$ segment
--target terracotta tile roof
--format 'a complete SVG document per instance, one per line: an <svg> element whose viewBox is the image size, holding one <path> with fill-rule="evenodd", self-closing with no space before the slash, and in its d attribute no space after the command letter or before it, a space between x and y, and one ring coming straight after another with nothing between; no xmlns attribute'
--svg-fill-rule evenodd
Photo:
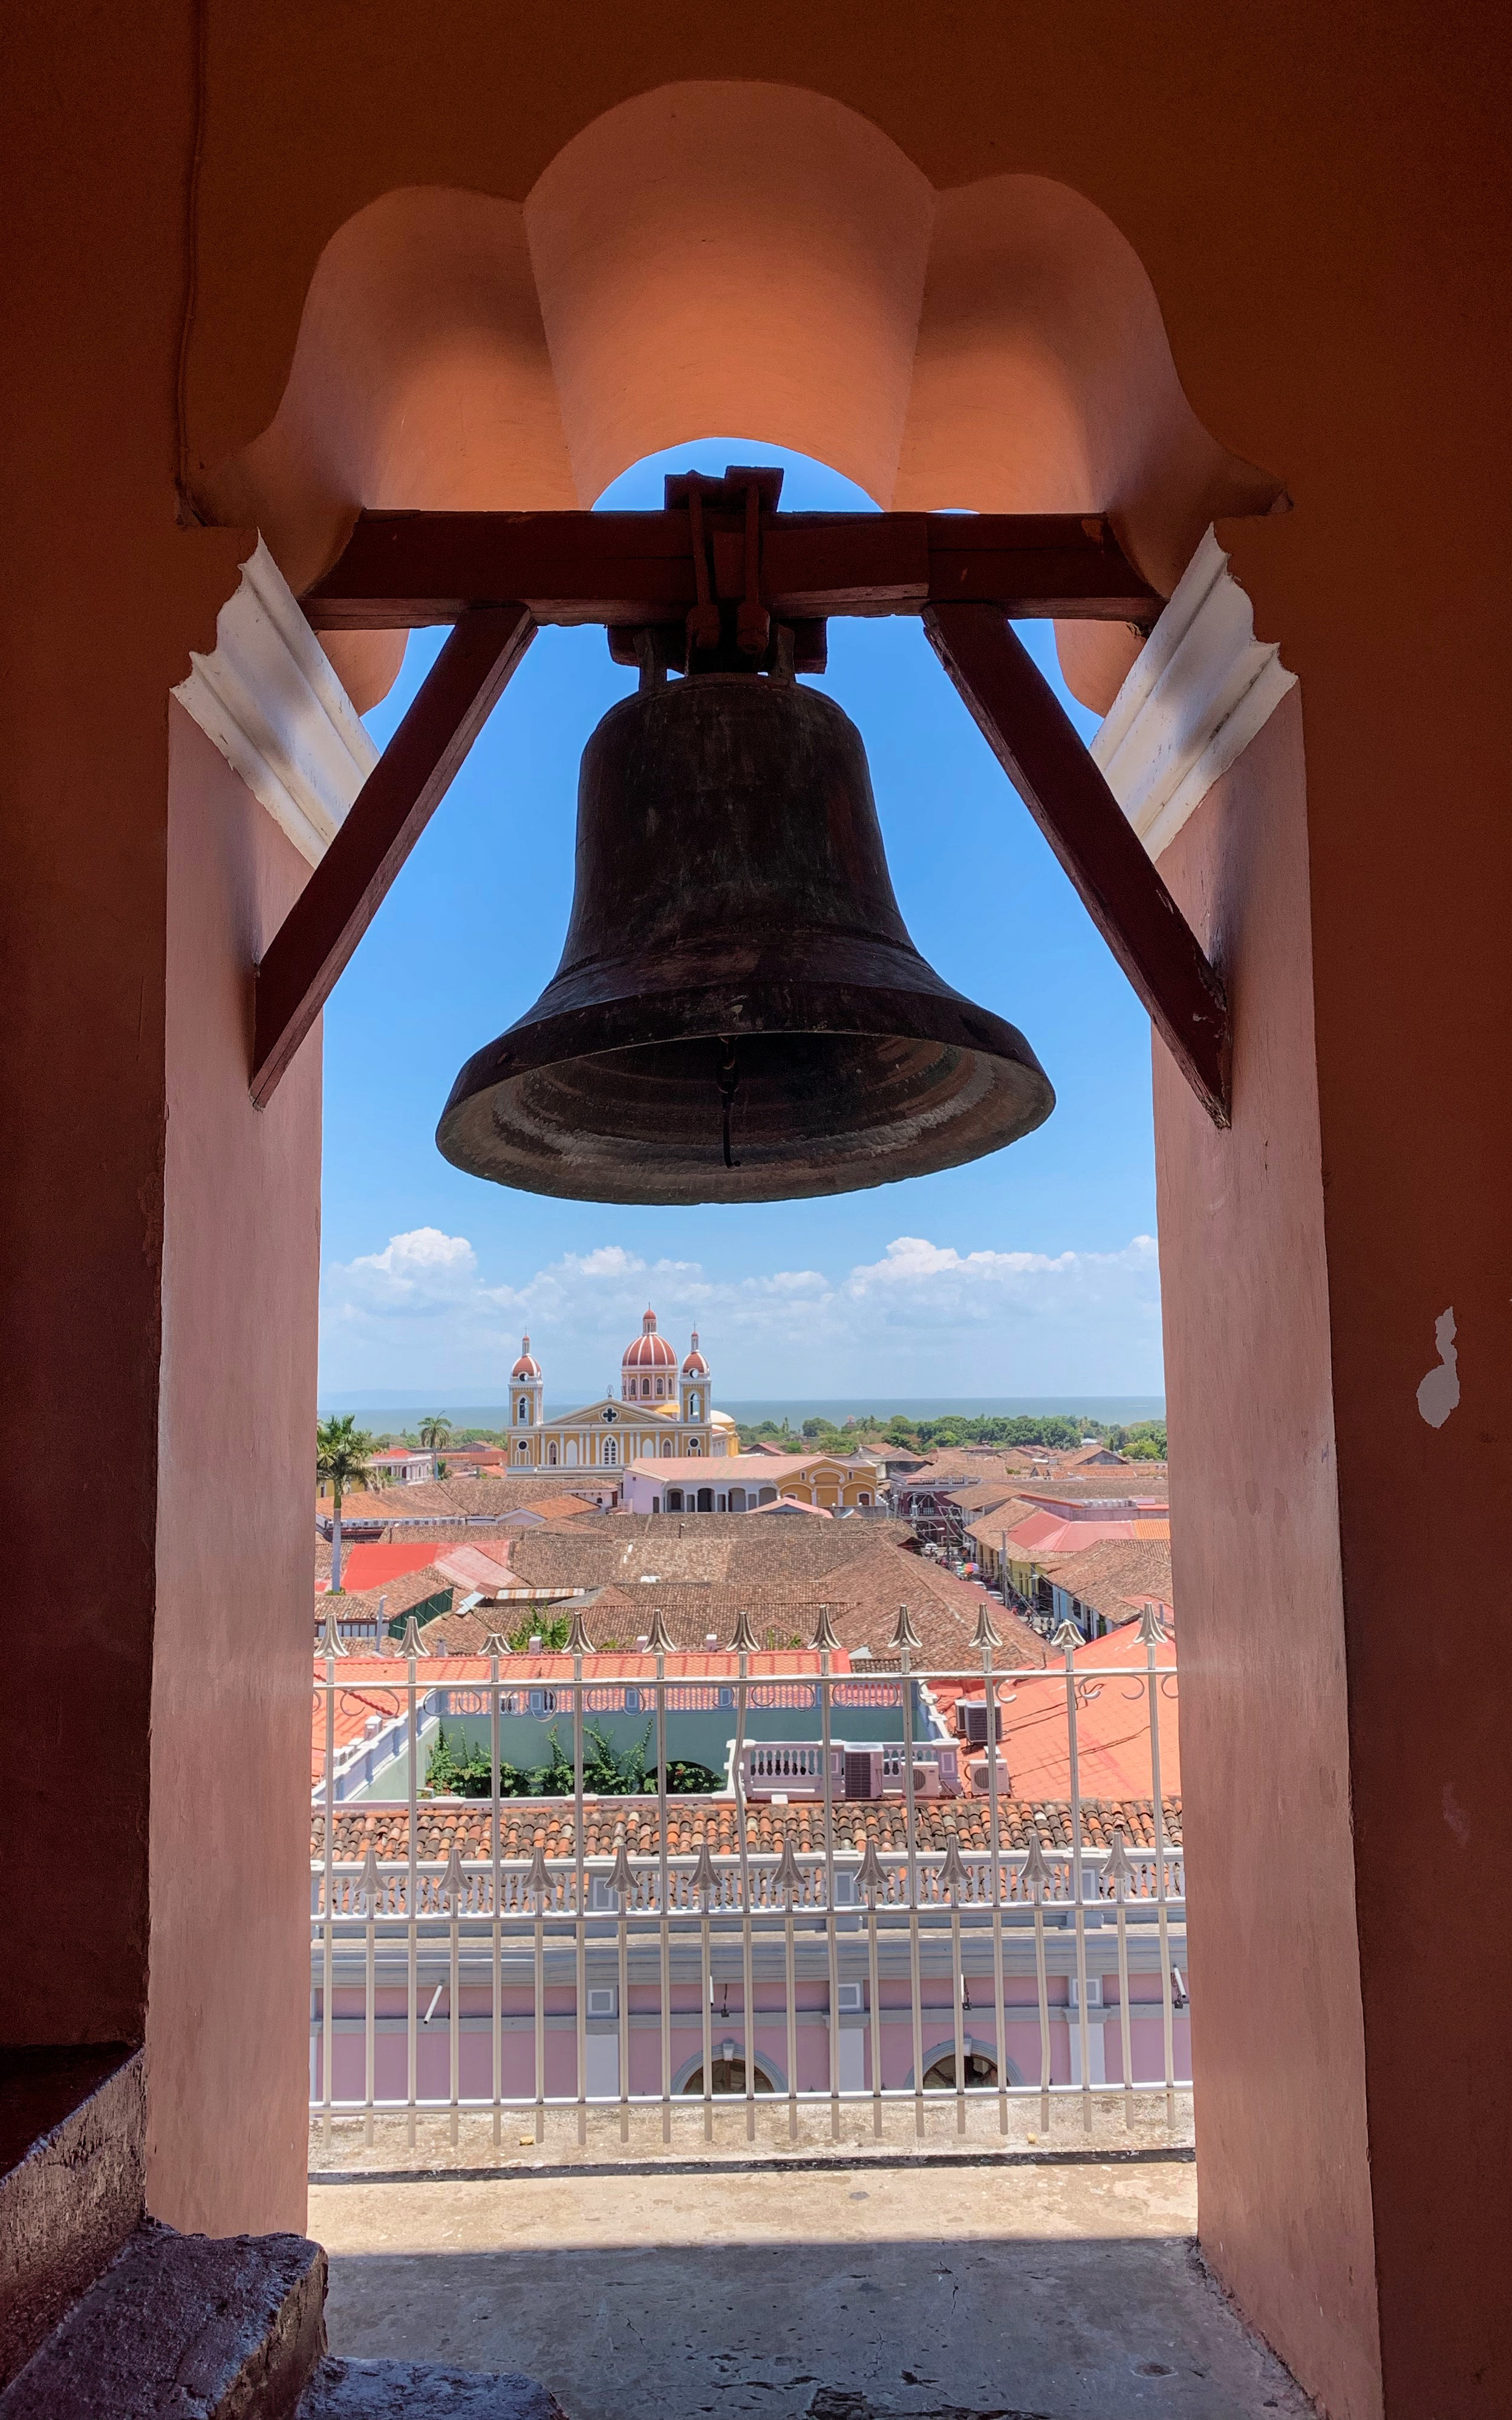
<svg viewBox="0 0 1512 2420"><path fill-rule="evenodd" d="M573 1492L583 1484L581 1473L570 1483L564 1475L560 1481L548 1472L532 1472L509 1476L486 1474L474 1479L459 1476L441 1481L424 1481L349 1497L344 1507L343 1520L378 1520L387 1523L481 1515L496 1519L521 1510L572 1502L580 1507L585 1500ZM332 1508L329 1499L316 1504L317 1516L329 1519Z"/></svg>
<svg viewBox="0 0 1512 2420"><path fill-rule="evenodd" d="M600 1521L550 1525L517 1534L512 1551L512 1566L527 1583L571 1589L639 1582L643 1575L666 1581L726 1581L742 1587L823 1579L873 1550L879 1540L909 1540L907 1524L885 1520L756 1520L749 1513L688 1515L617 1515Z"/></svg>
<svg viewBox="0 0 1512 2420"><path fill-rule="evenodd" d="M1110 1622L1122 1623L1148 1600L1173 1603L1171 1549L1167 1533L1159 1539L1106 1540L1050 1559L1044 1567L1054 1585L1066 1590Z"/></svg>
<svg viewBox="0 0 1512 2420"><path fill-rule="evenodd" d="M356 1544L343 1550L343 1587L357 1591L376 1592L427 1566L432 1559L429 1544L411 1541L401 1544Z"/></svg>
<svg viewBox="0 0 1512 2420"><path fill-rule="evenodd" d="M1021 1473L1014 1478L1017 1494L1037 1504L1101 1502L1149 1502L1168 1503L1168 1479L1163 1467L1133 1464L1126 1469L1105 1471L1100 1474L1085 1473L1067 1478L1039 1479Z"/></svg>
<svg viewBox="0 0 1512 2420"><path fill-rule="evenodd" d="M437 1799L422 1802L417 1811L416 1854L423 1861L443 1861L455 1842L464 1860L485 1859L492 1854L492 1809L489 1802ZM500 1854L510 1860L529 1857L538 1841L550 1858L576 1854L574 1810L570 1800L501 1801ZM626 1798L592 1800L584 1807L584 1855L610 1858L623 1836L631 1857L660 1852L656 1800ZM409 1854L408 1810L400 1806L336 1811L333 1852L341 1863L361 1863L372 1845L380 1862L400 1861ZM671 1855L692 1855L706 1838L712 1855L738 1854L738 1811L732 1798L671 1799L668 1845ZM832 1808L836 1849L858 1853L872 1838L883 1853L906 1849L906 1810L902 1801L841 1802ZM823 1805L804 1804L784 1808L750 1807L747 1816L747 1852L772 1855L790 1836L798 1854L820 1854L824 1842ZM982 1799L921 1802L916 1806L916 1846L941 1852L952 1828L964 1850L985 1851L990 1845L990 1806ZM999 1799L999 1838L1004 1848L1025 1848L1036 1834L1048 1849L1072 1845L1072 1810L1068 1800ZM1154 1838L1154 1806L1149 1797L1082 1801L1083 1845L1107 1847L1120 1831L1132 1846L1150 1846ZM1163 1799L1164 1828L1170 1845L1181 1846L1181 1808L1179 1795ZM316 1860L324 1854L324 1811L313 1810L310 1854Z"/></svg>
<svg viewBox="0 0 1512 2420"><path fill-rule="evenodd" d="M360 1609L377 1617L381 1605L385 1621L400 1618L412 1607L456 1586L431 1562L374 1588L355 1590L344 1588L339 1601L341 1621L349 1621L360 1618ZM329 1552L327 1575L316 1583L316 1621L320 1622L332 1601L329 1591ZM347 1559L344 1550L344 1582Z"/></svg>

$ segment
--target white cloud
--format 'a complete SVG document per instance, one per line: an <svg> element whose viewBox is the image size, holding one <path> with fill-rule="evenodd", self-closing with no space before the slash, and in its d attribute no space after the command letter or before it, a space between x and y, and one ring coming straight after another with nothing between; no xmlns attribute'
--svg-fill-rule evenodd
<svg viewBox="0 0 1512 2420"><path fill-rule="evenodd" d="M698 1325L726 1399L779 1394L821 1398L858 1390L882 1396L1149 1391L1160 1389L1159 1269L1155 1239L1141 1234L1115 1252L966 1249L911 1235L894 1238L881 1258L832 1277L810 1267L713 1278L700 1262L643 1258L614 1244L563 1256L516 1283L487 1280L470 1241L426 1227L391 1237L383 1249L327 1267L323 1291L323 1388L393 1385L502 1393L503 1373L525 1327L545 1362L551 1397L592 1391L608 1383L649 1298L674 1342Z"/></svg>

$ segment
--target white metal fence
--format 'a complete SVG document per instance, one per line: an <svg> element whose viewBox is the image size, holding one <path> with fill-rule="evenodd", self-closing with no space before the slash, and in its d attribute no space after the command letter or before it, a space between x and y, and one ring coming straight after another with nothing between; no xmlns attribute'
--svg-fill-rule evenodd
<svg viewBox="0 0 1512 2420"><path fill-rule="evenodd" d="M526 1803L500 1795L501 1723L533 1684L512 1677L521 1659L496 1653L468 1682L489 1724L488 1796L441 1802L421 1781L423 1709L438 1699L422 1651L387 1665L382 1686L405 1732L406 1797L388 1805L342 1802L341 1712L367 1697L329 1630L316 1682L317 1762L312 1860L311 2113L324 2123L393 2118L449 2117L455 2141L461 2114L517 2116L544 2142L548 2110L575 2111L581 2143L591 2108L616 2110L627 2143L632 2109L661 2110L661 2141L671 2142L674 2108L700 2108L709 2140L716 2108L743 2102L751 2141L759 2104L785 2106L791 2141L803 2106L825 2107L837 2140L844 2105L869 2105L880 2137L886 2104L911 2103L916 2133L946 2092L964 2134L969 2104L994 2103L1004 2133L1011 2103L1076 2100L1089 2130L1095 2097L1119 2094L1132 2125L1136 2093L1163 2094L1167 2123L1187 2073L1184 1870L1174 1807L1162 1796L1160 1707L1177 1693L1159 1622L1148 1608L1129 1662L1081 1670L1069 1628L1046 1669L999 1669L985 1611L977 1668L919 1673L901 1615L897 1677L867 1681L867 1696L901 1714L902 1749L888 1752L894 1796L845 1801L830 1731L837 1696L856 1683L833 1673L822 1619L818 1672L751 1675L746 1652L730 1681L734 1797L685 1796L668 1788L668 1703L687 1691L658 1654L638 1695L655 1734L655 1788L640 1799L594 1797L585 1787L585 1724L607 1697L589 1651L550 1682L551 1713L572 1727L572 1790ZM988 1756L980 1794L927 1803L915 1791L920 1683L947 1680L1016 1714L1054 1706L1064 1729L1067 1795L1054 1806L1014 1798ZM813 1711L819 1733L802 1774L823 1789L806 1807L757 1807L743 1795L751 1700L773 1688ZM1082 1796L1082 1732L1088 1711L1111 1690L1148 1747L1149 1798L1107 1804ZM421 1854L421 1819L452 1833L445 1859Z"/></svg>

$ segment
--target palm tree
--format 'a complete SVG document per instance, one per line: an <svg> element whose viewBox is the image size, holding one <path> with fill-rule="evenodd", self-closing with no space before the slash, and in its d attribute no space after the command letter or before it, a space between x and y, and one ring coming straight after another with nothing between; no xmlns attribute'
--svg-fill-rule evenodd
<svg viewBox="0 0 1512 2420"><path fill-rule="evenodd" d="M331 1485L333 1497L332 1592L341 1592L341 1523L343 1499L347 1493L373 1490L383 1484L384 1475L371 1469L371 1459L378 1449L374 1435L356 1427L354 1416L345 1414L316 1423L316 1481Z"/></svg>
<svg viewBox="0 0 1512 2420"><path fill-rule="evenodd" d="M448 1443L453 1424L445 1416L430 1415L421 1422L418 1433L420 1446L437 1455L436 1477L445 1477L444 1467L440 1461L440 1451Z"/></svg>

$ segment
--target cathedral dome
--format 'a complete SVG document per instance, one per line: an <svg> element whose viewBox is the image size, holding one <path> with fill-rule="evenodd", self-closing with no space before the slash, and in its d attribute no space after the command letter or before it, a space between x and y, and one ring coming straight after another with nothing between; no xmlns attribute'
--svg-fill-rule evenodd
<svg viewBox="0 0 1512 2420"><path fill-rule="evenodd" d="M521 1353L511 1372L511 1382L538 1380L542 1374L540 1366L532 1355L530 1348L530 1338L527 1333L521 1340Z"/></svg>
<svg viewBox="0 0 1512 2420"><path fill-rule="evenodd" d="M669 1372L676 1368L676 1357L673 1348L656 1331L655 1311L649 1306L643 1317L641 1333L626 1349L622 1359L622 1370L627 1373L647 1371Z"/></svg>
<svg viewBox="0 0 1512 2420"><path fill-rule="evenodd" d="M709 1365L700 1350L698 1330L694 1329L691 1333L690 1349L681 1367L684 1377L698 1377L706 1378L710 1376Z"/></svg>

